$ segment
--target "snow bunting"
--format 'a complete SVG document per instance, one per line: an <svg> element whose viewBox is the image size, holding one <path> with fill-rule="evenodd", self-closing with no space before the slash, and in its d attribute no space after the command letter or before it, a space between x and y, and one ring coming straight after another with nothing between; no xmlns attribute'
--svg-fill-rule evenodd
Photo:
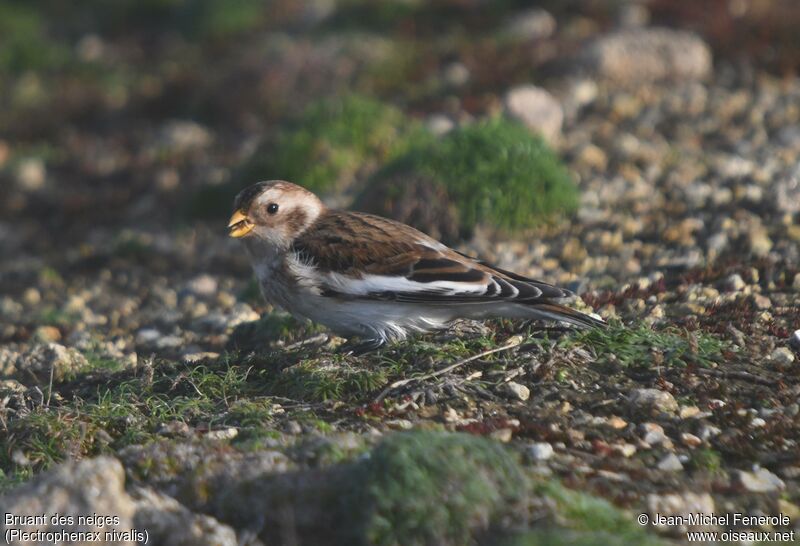
<svg viewBox="0 0 800 546"><path fill-rule="evenodd" d="M263 294L270 303L279 305L294 315L323 324L339 335L364 339L363 348L376 348L387 342L405 339L411 333L442 329L457 318L482 319L499 317L561 321L580 327L604 325L601 321L557 302L573 295L569 291L498 268L455 251L410 226L370 214L328 209L315 194L287 181L267 181L252 185L238 194L228 227L230 237L241 238L246 247Z"/></svg>

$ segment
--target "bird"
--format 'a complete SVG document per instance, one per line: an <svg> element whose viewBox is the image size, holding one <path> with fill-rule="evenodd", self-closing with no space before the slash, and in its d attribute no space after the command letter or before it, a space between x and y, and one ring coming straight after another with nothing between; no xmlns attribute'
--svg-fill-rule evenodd
<svg viewBox="0 0 800 546"><path fill-rule="evenodd" d="M444 329L457 319L486 319L493 318L538 319L567 323L579 328L602 327L606 322L560 303L574 295L568 290L505 270L457 251L408 225L372 214L328 208L314 193L298 185L282 180L269 180L256 183L242 190L234 199L234 211L228 223L228 235L243 242L262 293L268 302L281 307L296 317L322 324L339 336L360 341L352 344L353 352L364 353L405 339L411 335Z"/></svg>

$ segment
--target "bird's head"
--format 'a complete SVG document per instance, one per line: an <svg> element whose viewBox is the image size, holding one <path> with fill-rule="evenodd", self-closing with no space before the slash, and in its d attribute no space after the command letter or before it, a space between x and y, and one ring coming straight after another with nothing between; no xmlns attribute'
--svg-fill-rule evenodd
<svg viewBox="0 0 800 546"><path fill-rule="evenodd" d="M258 182L241 191L234 200L234 212L228 224L229 235L234 238L244 238L248 243L260 240L275 247L288 247L294 239L311 225L325 208L324 204L312 193L297 185L284 181L273 181Z"/></svg>

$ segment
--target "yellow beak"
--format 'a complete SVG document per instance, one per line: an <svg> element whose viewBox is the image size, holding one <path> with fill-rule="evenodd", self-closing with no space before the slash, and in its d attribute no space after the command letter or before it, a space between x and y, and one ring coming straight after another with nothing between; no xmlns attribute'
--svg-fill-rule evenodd
<svg viewBox="0 0 800 546"><path fill-rule="evenodd" d="M250 221L245 213L241 209L234 212L229 221L228 227L229 229L229 236L235 238L240 238L246 235L254 228L254 224Z"/></svg>

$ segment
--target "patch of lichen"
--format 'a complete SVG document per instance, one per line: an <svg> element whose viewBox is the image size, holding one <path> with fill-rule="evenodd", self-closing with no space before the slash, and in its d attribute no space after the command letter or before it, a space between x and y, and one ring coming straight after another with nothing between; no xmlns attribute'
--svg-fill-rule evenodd
<svg viewBox="0 0 800 546"><path fill-rule="evenodd" d="M396 107L356 94L313 102L299 118L290 123L277 137L276 142L267 142L257 150L239 175L240 180L250 182L266 179L283 179L298 183L311 191L323 193L344 188L406 147L410 136L417 129Z"/></svg>
<svg viewBox="0 0 800 546"><path fill-rule="evenodd" d="M415 146L382 169L370 180L370 187L356 200L366 209L385 214L386 200L375 202L369 199L370 195L402 195L404 175L422 177L439 186L436 190L455 205L460 229L463 234L469 234L478 224L508 231L513 231L533 227L559 214L567 214L576 211L578 203L578 190L566 169L554 152L538 137L519 124L505 119L496 119L469 125L452 131L438 141L426 141L423 145ZM378 192L376 186L389 186Z"/></svg>

